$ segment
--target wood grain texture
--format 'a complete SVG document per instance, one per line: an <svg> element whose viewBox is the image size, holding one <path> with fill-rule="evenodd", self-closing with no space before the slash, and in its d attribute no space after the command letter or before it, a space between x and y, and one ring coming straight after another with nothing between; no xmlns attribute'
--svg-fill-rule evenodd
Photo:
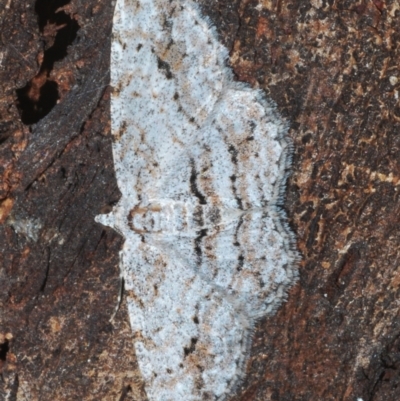
<svg viewBox="0 0 400 401"><path fill-rule="evenodd" d="M211 18L230 53L230 63L238 79L266 90L290 123L296 153L287 193L286 208L303 257L299 281L276 316L260 321L256 328L247 377L234 401L273 400L278 401L341 400L397 401L400 382L400 271L398 265L400 203L398 198L400 142L399 64L400 12L399 1L252 1L202 1L204 12ZM111 231L104 231L93 219L96 214L105 212L119 197L112 165L109 119L109 93L107 89L112 9L110 1L55 1L80 26L64 57L52 63L44 62L45 52L54 45L61 22L51 15L39 22L34 1L4 0L0 11L0 248L0 338L1 400L145 400L134 356L130 329L124 301L112 324L108 320L118 301L118 253L123 240ZM22 124L16 91L30 82L33 107L40 104L40 89L49 81L57 82L58 101L48 114L33 125Z"/></svg>

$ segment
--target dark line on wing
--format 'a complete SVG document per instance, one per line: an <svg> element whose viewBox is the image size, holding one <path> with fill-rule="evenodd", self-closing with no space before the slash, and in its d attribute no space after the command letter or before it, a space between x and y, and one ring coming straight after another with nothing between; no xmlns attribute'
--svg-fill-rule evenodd
<svg viewBox="0 0 400 401"><path fill-rule="evenodd" d="M237 201L238 207L241 210L243 210L243 206L241 198L238 196L237 192L236 183L235 185L236 179L236 175L233 174L233 175L229 177L231 181L231 185L234 196L236 201Z"/></svg>
<svg viewBox="0 0 400 401"><path fill-rule="evenodd" d="M167 79L171 79L173 78L173 74L172 74L170 65L159 57L157 57L158 67L159 70L163 70Z"/></svg>
<svg viewBox="0 0 400 401"><path fill-rule="evenodd" d="M184 352L185 358L190 354L195 352L197 341L198 343L198 338L194 337L192 339L191 337L191 342L190 346L186 347L184 347Z"/></svg>
<svg viewBox="0 0 400 401"><path fill-rule="evenodd" d="M240 247L239 246L241 245L238 239L238 232L240 228L243 223L243 216L241 216L237 226L236 228L235 235L235 239L234 246Z"/></svg>
<svg viewBox="0 0 400 401"><path fill-rule="evenodd" d="M231 181L232 185L231 185L233 193L238 204L239 209L243 211L243 206L241 198L238 196L235 181L236 183L236 176L234 173L233 175L229 177ZM235 167L238 163L237 155L238 157L238 152L235 146L231 144L230 144L228 148L228 152L229 152L231 156L231 160Z"/></svg>
<svg viewBox="0 0 400 401"><path fill-rule="evenodd" d="M235 231L235 239L234 246L240 247L241 244L240 243L238 239L238 232L240 228L243 223L243 217L241 217ZM238 261L237 270L239 273L242 269L244 264L244 257L242 253L238 256Z"/></svg>
<svg viewBox="0 0 400 401"><path fill-rule="evenodd" d="M232 162L233 164L237 165L237 158L238 152L236 148L231 144L228 148L228 152L230 153Z"/></svg>
<svg viewBox="0 0 400 401"><path fill-rule="evenodd" d="M241 271L243 267L244 263L244 257L241 253L238 258L238 264L236 269L238 270L236 271Z"/></svg>
<svg viewBox="0 0 400 401"><path fill-rule="evenodd" d="M198 264L201 264L202 260L202 248L201 250L202 242L203 238L207 235L208 230L207 229L203 229L199 231L197 236L195 240L195 247L194 247L198 260Z"/></svg>
<svg viewBox="0 0 400 401"><path fill-rule="evenodd" d="M190 188L193 194L199 199L199 204L203 205L207 204L206 198L199 190L197 186L197 182L196 181L198 174L195 168L195 164L193 159L190 159L191 170L190 183Z"/></svg>

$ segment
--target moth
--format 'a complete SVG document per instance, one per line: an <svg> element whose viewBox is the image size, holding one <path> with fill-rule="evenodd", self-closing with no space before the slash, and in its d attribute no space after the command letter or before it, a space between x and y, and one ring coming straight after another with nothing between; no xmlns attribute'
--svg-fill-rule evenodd
<svg viewBox="0 0 400 401"><path fill-rule="evenodd" d="M120 255L120 267L125 283L130 321L134 337L136 354L149 401L187 401L224 400L233 392L243 374L253 326L257 318L273 313L285 298L287 290L297 278L297 255L294 245L294 236L288 227L281 203L290 161L290 144L287 137L287 126L272 103L262 93L234 80L232 72L226 65L228 54L208 20L203 17L198 6L192 0L117 0L113 24L111 60L111 117L114 162L117 180L122 197L110 214L97 216L96 221L113 228L124 236L125 242Z"/></svg>

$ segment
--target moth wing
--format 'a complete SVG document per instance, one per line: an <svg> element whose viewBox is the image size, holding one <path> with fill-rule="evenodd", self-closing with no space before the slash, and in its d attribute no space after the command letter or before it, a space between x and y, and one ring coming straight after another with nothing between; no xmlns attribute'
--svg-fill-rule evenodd
<svg viewBox="0 0 400 401"><path fill-rule="evenodd" d="M273 106L265 101L258 92L234 83L221 99L190 150L192 165L191 181L198 194L208 205L218 207L221 216L218 224L211 224L192 238L181 237L176 243L172 240L168 246L174 246L187 263L206 280L216 286L238 296L247 307L250 316L258 316L274 311L285 298L288 286L292 284L297 274L295 267L298 256L295 250L293 237L285 221L286 215L279 205L288 163L290 146L286 139L286 124L277 116ZM166 175L163 180L166 188L173 182L174 177ZM163 238L164 243L168 243L169 239Z"/></svg>
<svg viewBox="0 0 400 401"><path fill-rule="evenodd" d="M235 299L252 319L274 312L286 297L286 292L289 286L296 280L297 272L293 266L297 260L297 256L291 236L285 227L278 226L280 221L279 216L260 211L243 215L239 220L232 221L229 225L220 230L210 230L199 232L197 237L159 238L159 246L169 252L173 247L181 259L197 274L205 281L220 291Z"/></svg>
<svg viewBox="0 0 400 401"><path fill-rule="evenodd" d="M150 401L164 400L185 401L222 400L229 392L243 370L242 365L246 351L250 325L238 306L205 281L181 260L173 258L174 251L166 252L153 244L143 243L133 234L132 238L127 238L122 253L122 261L127 293L129 313L134 334L137 359L146 384L146 391Z"/></svg>
<svg viewBox="0 0 400 401"><path fill-rule="evenodd" d="M135 1L118 0L114 16L111 56L111 84L113 88L111 102L111 130L114 138L113 153L120 190L136 204L144 193L150 199L171 197L170 188L160 183L166 175L176 176L172 199L186 199L191 197L189 181L190 173L186 156L182 158L198 134L199 128L204 125L231 76L230 71L224 66L228 51L217 41L215 32L201 15L193 2L172 2L148 0Z"/></svg>
<svg viewBox="0 0 400 401"><path fill-rule="evenodd" d="M282 191L290 158L290 145L287 139L287 125L278 115L273 104L266 101L261 93L244 85L233 83L226 88L207 119L188 147L180 153L166 169L159 181L159 187L173 199L179 199L183 192L179 184L185 182L184 193L193 198L196 196L193 187L197 189L201 197L210 205L228 209L251 210L268 208L275 209L282 197Z"/></svg>
<svg viewBox="0 0 400 401"><path fill-rule="evenodd" d="M281 225L282 217L272 212L257 211L243 215L238 221L236 226L232 225L226 230L212 232L201 239L202 249L206 250L201 256L198 271L205 279L212 278L215 285L235 294L246 307L249 316L257 317L274 312L286 297L286 291L296 278L297 272L294 267L297 257L293 242L287 227Z"/></svg>
<svg viewBox="0 0 400 401"><path fill-rule="evenodd" d="M274 105L266 101L260 92L238 83L233 83L224 92L205 125L204 125L192 151L198 173L197 186L203 194L212 196L212 201L228 207L244 210L251 210L273 206L279 201L281 189L289 162L289 156L288 151L290 147L286 139L287 131L287 125L276 112Z"/></svg>

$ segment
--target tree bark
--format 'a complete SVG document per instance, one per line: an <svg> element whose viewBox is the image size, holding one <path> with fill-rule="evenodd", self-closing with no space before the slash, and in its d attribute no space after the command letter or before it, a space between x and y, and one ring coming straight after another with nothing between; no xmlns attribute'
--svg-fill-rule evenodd
<svg viewBox="0 0 400 401"><path fill-rule="evenodd" d="M292 173L288 181L285 205L302 259L299 268L300 278L275 316L258 321L244 381L232 396L232 401L287 401L332 400L395 401L400 399L400 230L400 97L400 2L393 0L336 1L332 0L200 0L200 4L230 52L230 63L237 79L263 89L275 101L281 114L288 120L294 147ZM50 5L43 1L1 0L0 18L0 400L14 401L79 400L146 401L141 375L136 364L126 306L124 299L112 322L108 321L118 305L119 282L118 254L124 239L94 222L94 215L106 212L119 198L111 152L110 117L109 61L113 6L110 1L56 0Z"/></svg>

